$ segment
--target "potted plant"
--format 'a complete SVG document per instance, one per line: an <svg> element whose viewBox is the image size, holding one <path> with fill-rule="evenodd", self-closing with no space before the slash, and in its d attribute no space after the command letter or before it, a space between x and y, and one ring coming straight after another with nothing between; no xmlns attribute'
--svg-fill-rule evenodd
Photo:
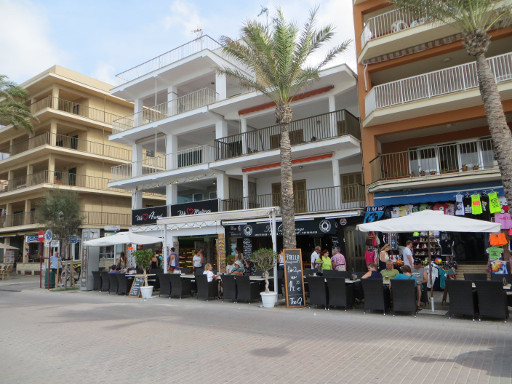
<svg viewBox="0 0 512 384"><path fill-rule="evenodd" d="M476 165L473 165L473 170L478 170L479 169L479 165L478 164L474 164Z"/></svg>
<svg viewBox="0 0 512 384"><path fill-rule="evenodd" d="M426 174L426 172L424 171L420 171L420 176L425 176Z"/></svg>
<svg viewBox="0 0 512 384"><path fill-rule="evenodd" d="M435 170L431 170L430 173L430 175L436 175L437 172Z"/></svg>
<svg viewBox="0 0 512 384"><path fill-rule="evenodd" d="M468 168L467 164L463 164L462 167L462 171L464 172L468 170Z"/></svg>
<svg viewBox="0 0 512 384"><path fill-rule="evenodd" d="M256 269L264 272L265 284L265 291L260 293L262 298L262 302L264 307L273 307L277 301L277 291L269 292L269 272L275 265L277 260L278 254L271 249L267 248L261 248L253 253L250 259Z"/></svg>
<svg viewBox="0 0 512 384"><path fill-rule="evenodd" d="M142 268L143 272L144 280L144 285L141 289L142 298L147 299L152 297L153 287L148 285L147 277L146 272L151 262L153 255L153 251L150 249L144 249L138 250L133 252L132 254L134 257L138 268Z"/></svg>

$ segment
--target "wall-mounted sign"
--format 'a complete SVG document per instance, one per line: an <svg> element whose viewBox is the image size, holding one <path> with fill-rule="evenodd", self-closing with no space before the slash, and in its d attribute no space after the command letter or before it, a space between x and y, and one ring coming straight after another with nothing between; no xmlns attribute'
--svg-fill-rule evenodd
<svg viewBox="0 0 512 384"><path fill-rule="evenodd" d="M318 218L313 220L301 221L296 221L295 223L297 236L303 235L312 236L335 235L339 224L336 219L324 219ZM244 225L226 227L227 230L232 237L267 237L271 236L271 223L248 223ZM281 237L283 233L282 228L282 223L277 223L277 235Z"/></svg>
<svg viewBox="0 0 512 384"><path fill-rule="evenodd" d="M132 210L132 225L138 225L153 224L158 221L156 220L167 216L167 206L156 206L158 207L153 207L141 209Z"/></svg>
<svg viewBox="0 0 512 384"><path fill-rule="evenodd" d="M26 243L38 243L39 241L39 239L37 235L33 236L30 235L26 236ZM44 236L43 234L43 238L44 240Z"/></svg>
<svg viewBox="0 0 512 384"><path fill-rule="evenodd" d="M216 212L218 212L218 199L213 199L211 200L206 200L202 201L185 203L181 204L175 204L171 206L171 216L181 216L201 214Z"/></svg>
<svg viewBox="0 0 512 384"><path fill-rule="evenodd" d="M383 216L384 214L385 206L367 206L365 210L364 224L365 223L367 223L376 221L380 220Z"/></svg>

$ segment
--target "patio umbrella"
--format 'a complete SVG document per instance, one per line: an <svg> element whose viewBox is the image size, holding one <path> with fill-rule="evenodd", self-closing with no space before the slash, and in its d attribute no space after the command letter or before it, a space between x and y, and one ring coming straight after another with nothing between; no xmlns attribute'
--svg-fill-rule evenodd
<svg viewBox="0 0 512 384"><path fill-rule="evenodd" d="M10 249L15 250L19 249L19 248L4 244L5 243L0 243L0 249Z"/></svg>
<svg viewBox="0 0 512 384"><path fill-rule="evenodd" d="M459 216L445 215L443 211L424 210L422 211L413 213L406 216L357 225L357 229L364 232L368 232L372 231L377 232L397 233L420 232L428 232L429 241L428 242L428 263L430 269L431 267L431 258L430 235L430 231L455 232L500 232L501 228L501 224L480 220L467 218ZM434 310L433 294L433 290L431 278L431 272L429 275L431 290L431 298L432 310Z"/></svg>
<svg viewBox="0 0 512 384"><path fill-rule="evenodd" d="M162 238L153 236L148 236L135 233L131 232L121 232L114 235L91 240L84 242L84 245L89 246L108 246L120 244L138 244L142 245L149 244L153 244L162 242Z"/></svg>

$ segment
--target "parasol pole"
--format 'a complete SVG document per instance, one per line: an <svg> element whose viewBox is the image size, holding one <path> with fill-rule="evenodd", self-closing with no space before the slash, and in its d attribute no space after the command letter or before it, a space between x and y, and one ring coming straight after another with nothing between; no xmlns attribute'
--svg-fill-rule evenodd
<svg viewBox="0 0 512 384"><path fill-rule="evenodd" d="M431 233L432 232L428 231L428 248L427 246L428 252L428 261L429 281L431 288L430 287L431 293L430 299L431 303L431 309L433 313L435 309L434 306L434 297L433 293L432 274L433 270L431 260Z"/></svg>

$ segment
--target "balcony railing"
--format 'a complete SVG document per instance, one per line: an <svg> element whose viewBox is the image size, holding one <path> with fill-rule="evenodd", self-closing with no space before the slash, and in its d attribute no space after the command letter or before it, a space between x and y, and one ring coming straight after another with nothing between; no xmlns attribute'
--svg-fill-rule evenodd
<svg viewBox="0 0 512 384"><path fill-rule="evenodd" d="M445 174L464 173L468 175L474 175L480 172L490 170L499 171L491 139L483 139L474 141L454 143L410 149L406 151L380 155L371 161L372 182L422 176L431 177Z"/></svg>
<svg viewBox="0 0 512 384"><path fill-rule="evenodd" d="M396 33L402 30L420 25L430 21L427 10L421 15L419 17L408 12L402 9L397 9L369 18L366 22L361 35L361 47L364 48L368 41Z"/></svg>
<svg viewBox="0 0 512 384"><path fill-rule="evenodd" d="M100 122L112 125L114 121L122 116L108 112L63 99L49 96L30 105L31 113L34 114L46 108L50 108L76 115Z"/></svg>
<svg viewBox="0 0 512 384"><path fill-rule="evenodd" d="M376 109L398 105L419 100L428 99L438 96L473 89L478 87L478 78L476 66L476 62L469 63L440 70L421 75L411 77L373 87L366 97L365 102L366 114L367 116ZM512 52L487 59L494 76L495 80L498 84L512 80Z"/></svg>
<svg viewBox="0 0 512 384"><path fill-rule="evenodd" d="M216 101L216 92L209 88L204 88L188 94L152 107L144 107L143 110L134 114L119 118L114 121L113 128L113 134L118 133L176 115L209 105Z"/></svg>
<svg viewBox="0 0 512 384"><path fill-rule="evenodd" d="M131 81L144 75L164 67L203 50L214 50L220 47L222 45L207 35L204 35L180 46L123 72L116 75L120 84Z"/></svg>
<svg viewBox="0 0 512 384"><path fill-rule="evenodd" d="M36 223L35 218L35 212L24 212L7 215L0 216L0 228L3 228L17 226L34 224Z"/></svg>
<svg viewBox="0 0 512 384"><path fill-rule="evenodd" d="M22 153L30 149L36 148L45 145L54 145L58 147L75 150L81 152L108 157L120 160L127 161L131 160L131 150L101 143L80 139L75 137L58 134L51 134L50 132L46 132L30 138L22 142L15 143L9 146L7 142L3 147L0 147L0 152L4 153L8 153L12 156ZM52 140L52 135L56 139Z"/></svg>
<svg viewBox="0 0 512 384"><path fill-rule="evenodd" d="M357 184L351 184L341 187L330 187L302 190L294 190L295 202L295 213L307 213L345 209L356 209L365 207L365 191L364 186ZM224 211L277 206L281 204L281 194L264 194L245 198L221 200L221 209Z"/></svg>
<svg viewBox="0 0 512 384"><path fill-rule="evenodd" d="M99 225L101 226L110 225L131 226L131 214L110 213L106 212L88 212L81 212L82 222L83 225Z"/></svg>
<svg viewBox="0 0 512 384"><path fill-rule="evenodd" d="M351 135L360 140L360 135L359 120L346 110L341 110L292 121L289 126L291 144L294 145L318 141L346 135ZM280 148L281 126L275 125L269 127L226 137L216 140L216 160L223 160L257 152L272 150Z"/></svg>
<svg viewBox="0 0 512 384"><path fill-rule="evenodd" d="M61 186L68 186L106 191L113 191L126 194L126 190L114 188L109 188L108 183L112 180L105 178L78 174L66 172L56 171L51 172L47 170L36 172L36 173L13 178L4 182L0 188L0 193L4 193L44 184L51 184Z"/></svg>
<svg viewBox="0 0 512 384"><path fill-rule="evenodd" d="M117 181L145 175L158 173L173 169L167 169L167 164L175 164L174 169L207 163L214 161L214 148L208 145L204 145L179 151L166 155L153 157L149 157L141 161L128 164L123 164L115 166L111 168L112 174L112 179Z"/></svg>
<svg viewBox="0 0 512 384"><path fill-rule="evenodd" d="M131 214L110 213L100 212L82 211L80 214L82 218L82 225L112 225L131 226ZM25 212L8 215L0 216L0 228L3 228L16 226L37 224L35 211Z"/></svg>

